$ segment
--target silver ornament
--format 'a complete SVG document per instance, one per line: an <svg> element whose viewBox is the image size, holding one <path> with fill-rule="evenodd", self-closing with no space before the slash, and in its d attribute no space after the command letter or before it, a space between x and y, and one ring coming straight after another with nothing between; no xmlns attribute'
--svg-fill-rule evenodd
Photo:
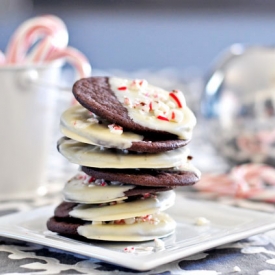
<svg viewBox="0 0 275 275"><path fill-rule="evenodd" d="M242 45L237 44L232 46L218 58L212 70L207 78L201 101L201 110L204 120L205 131L207 131L207 135L220 153L226 158L235 164L250 162L260 162L275 165L275 48L259 46L255 47L245 47Z"/></svg>

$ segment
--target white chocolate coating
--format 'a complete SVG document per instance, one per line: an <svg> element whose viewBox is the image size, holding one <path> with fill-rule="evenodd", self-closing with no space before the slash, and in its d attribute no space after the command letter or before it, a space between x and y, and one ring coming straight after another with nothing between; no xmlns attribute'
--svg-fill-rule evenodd
<svg viewBox="0 0 275 275"><path fill-rule="evenodd" d="M90 184L85 184L82 179L80 179L76 176L66 183L62 192L65 201L75 202L87 204L97 204L109 202L114 201L124 200L128 197L125 197L124 192L132 189L136 186L132 185L110 186L97 186Z"/></svg>
<svg viewBox="0 0 275 275"><path fill-rule="evenodd" d="M187 159L186 162L184 159L183 162L178 166L173 168L173 170L178 171L186 171L193 172L200 180L201 174L200 170L195 167L191 162L191 161Z"/></svg>
<svg viewBox="0 0 275 275"><path fill-rule="evenodd" d="M143 85L139 85L136 81L112 77L108 79L111 89L114 93L119 101L127 108L129 117L138 124L148 128L168 132L176 135L181 139L191 139L193 129L196 124L196 119L193 113L186 105L183 94L179 91L178 97L181 99L182 107L177 106L169 95L170 93L158 87L153 86L142 80ZM169 118L169 121L164 121L157 118L158 115ZM176 117L174 120L170 119L171 113L172 112L176 113ZM125 87L125 90L120 90L120 87ZM153 110L149 110L152 105ZM142 102L142 105L139 103Z"/></svg>
<svg viewBox="0 0 275 275"><path fill-rule="evenodd" d="M175 200L175 193L172 189L171 191L167 191L158 193L156 197L152 197L138 200L130 202L120 203L113 205L99 206L87 205L81 204L75 207L69 214L73 217L78 218L89 221L105 221L125 219L139 216L143 216L166 210L174 204ZM101 187L103 189L103 193L105 187Z"/></svg>
<svg viewBox="0 0 275 275"><path fill-rule="evenodd" d="M59 148L60 153L65 157L71 162L84 166L100 168L115 168L119 169L132 168L165 168L174 167L178 166L187 161L187 158L189 154L188 148L184 147L170 151L165 152L161 153L150 154L142 153L135 153L125 152L121 150L114 151L110 149L100 147L88 144L81 143L73 140L66 140L64 139L60 141Z"/></svg>
<svg viewBox="0 0 275 275"><path fill-rule="evenodd" d="M144 222L131 224L94 224L88 223L82 226L79 226L77 230L78 234L85 237L89 239L103 240L114 241L130 241L137 242L151 240L157 238L161 238L169 235L173 233L176 226L176 222L168 215L164 213L159 213L153 215L160 221L156 224L148 222Z"/></svg>
<svg viewBox="0 0 275 275"><path fill-rule="evenodd" d="M60 129L63 134L68 137L72 139L77 141L95 145L102 146L109 148L113 148L124 149L131 147L133 141L138 141L143 140L143 136L134 133L128 132L124 132L121 134L116 134L111 132L106 121L102 120L101 124L97 123L97 119L93 119L93 117L88 110L79 105L72 107L68 109L62 114L61 118Z"/></svg>

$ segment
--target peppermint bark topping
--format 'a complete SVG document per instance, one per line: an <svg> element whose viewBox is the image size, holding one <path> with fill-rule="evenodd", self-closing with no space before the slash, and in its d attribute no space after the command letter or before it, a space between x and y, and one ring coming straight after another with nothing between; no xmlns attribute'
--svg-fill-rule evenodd
<svg viewBox="0 0 275 275"><path fill-rule="evenodd" d="M154 117L162 121L174 123L179 123L183 121L184 115L182 111L186 106L185 98L182 92L178 90L174 90L170 92L165 91L161 89L148 85L148 82L145 80L136 79L134 80L120 79L116 90L126 92L123 102L128 108L132 108L138 110L141 114L146 115L150 117ZM131 97L128 93L135 93Z"/></svg>
<svg viewBox="0 0 275 275"><path fill-rule="evenodd" d="M108 125L109 130L110 128L110 132L116 134L121 135L123 132L123 128L121 126L114 124L110 124L111 125Z"/></svg>

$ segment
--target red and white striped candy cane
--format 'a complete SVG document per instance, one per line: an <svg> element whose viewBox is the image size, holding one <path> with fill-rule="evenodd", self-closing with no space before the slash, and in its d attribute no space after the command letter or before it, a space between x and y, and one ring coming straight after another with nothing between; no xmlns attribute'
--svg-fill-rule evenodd
<svg viewBox="0 0 275 275"><path fill-rule="evenodd" d="M241 169L243 169L243 176L245 181L246 181L250 188L247 192L242 195L247 198L254 200L268 202L275 202L275 170L273 167L263 164L255 164L251 163L240 166ZM235 173L234 168L231 173Z"/></svg>
<svg viewBox="0 0 275 275"><path fill-rule="evenodd" d="M52 37L46 37L41 41L36 46L28 55L26 59L28 63L34 63L39 64L47 61L52 53L56 51L58 51L58 49L54 44Z"/></svg>
<svg viewBox="0 0 275 275"><path fill-rule="evenodd" d="M264 184L275 185L275 172L274 168L271 167L263 164L259 164L249 163L251 164L246 164L234 167L231 171L231 176L237 180L240 180L244 182L250 186L250 188L259 189L263 188Z"/></svg>
<svg viewBox="0 0 275 275"><path fill-rule="evenodd" d="M56 47L61 49L66 47L68 44L68 34L67 29L65 25L62 20L55 16L51 15L46 15L44 16L36 17L28 20L19 26L11 38L8 44L6 52L6 59L8 63L23 63L27 53L34 44L41 39L47 37L51 37L53 43Z"/></svg>
<svg viewBox="0 0 275 275"><path fill-rule="evenodd" d="M49 55L48 60L49 61L50 61L63 58L70 64L75 68L77 73L80 78L87 77L91 75L91 67L89 62L85 56L79 51L76 49L72 47L68 47L62 50L54 51Z"/></svg>
<svg viewBox="0 0 275 275"><path fill-rule="evenodd" d="M255 164L251 163L249 164L244 164L239 166L233 167L229 173L216 175L208 174L204 175L198 183L193 187L196 189L203 192L209 192L221 195L227 195L236 197L240 198L244 198L261 201L268 202L275 202L275 170L273 167L263 164Z"/></svg>
<svg viewBox="0 0 275 275"><path fill-rule="evenodd" d="M200 191L205 192L209 192L216 193L222 195L228 195L232 196L235 195L236 191L233 181L228 175L229 174L204 174L199 182L194 185L194 188Z"/></svg>

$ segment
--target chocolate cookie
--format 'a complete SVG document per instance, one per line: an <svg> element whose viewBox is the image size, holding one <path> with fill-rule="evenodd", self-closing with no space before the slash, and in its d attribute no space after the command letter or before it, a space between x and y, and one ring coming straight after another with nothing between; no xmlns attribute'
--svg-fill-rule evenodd
<svg viewBox="0 0 275 275"><path fill-rule="evenodd" d="M69 236L78 236L77 228L82 225L85 224L86 221L84 221L80 219L70 218L65 218L51 217L47 222L47 228L51 231L64 235Z"/></svg>
<svg viewBox="0 0 275 275"><path fill-rule="evenodd" d="M58 142L57 147L59 152L71 162L83 166L102 168L132 169L141 168L166 168L175 167L187 162L189 154L189 149L185 147L177 148L177 149L159 153L152 154L148 153L140 153L132 151L113 149L115 148L106 148L80 142L63 137Z"/></svg>
<svg viewBox="0 0 275 275"><path fill-rule="evenodd" d="M184 146L192 139L192 132L196 122L196 118L186 104L183 93L178 90L167 91L150 84L145 80L131 79L123 79L115 77L92 77L79 80L73 85L73 93L80 105L73 106L64 112L61 119L61 132L66 136L60 139L57 146L60 153L71 162L80 165L81 170L71 179L67 181L62 192L64 201L55 210L54 217L50 218L47 223L48 230L76 239L124 242L141 242L165 237L175 233L176 223L165 211L175 203L176 194L172 189L178 186L192 185L200 179L200 172L190 163L191 159L189 150Z"/></svg>
<svg viewBox="0 0 275 275"><path fill-rule="evenodd" d="M62 201L55 209L54 215L57 217L62 218L70 217L69 212L70 212L80 203ZM142 198L143 196L136 191L139 189L135 189L125 192L129 194L130 194L128 199L125 200L126 202L131 201L138 200ZM143 190L147 191L151 190L155 190L158 192L172 190L172 188L154 188L156 189L150 188L146 190L146 186ZM149 194L153 194L157 192L149 192L147 193L141 193L145 195Z"/></svg>
<svg viewBox="0 0 275 275"><path fill-rule="evenodd" d="M193 184L199 180L200 176L194 172L188 171L167 170L147 169L123 169L123 172L119 169L100 169L89 167L82 166L81 168L83 172L93 177L113 181L119 181L124 183L145 186L165 187L184 186Z"/></svg>
<svg viewBox="0 0 275 275"><path fill-rule="evenodd" d="M90 204L76 203L64 201L58 205L55 209L54 216L61 218L67 218L71 217L78 218L83 220L92 221L105 221L118 220L141 216L156 213L162 211L164 211L173 205L175 201L175 193L172 189L171 191L162 192L151 194L144 194L144 196L140 195L126 198L122 201L113 201L108 203L94 204Z"/></svg>
<svg viewBox="0 0 275 275"><path fill-rule="evenodd" d="M181 140L177 139L179 140L169 140L149 141L145 141L133 142L131 147L127 149L130 151L134 151L148 153L159 153L167 151L176 149L184 146L188 144L190 140Z"/></svg>
<svg viewBox="0 0 275 275"><path fill-rule="evenodd" d="M60 131L67 137L77 141L89 144L101 146L109 148L126 149L132 151L155 153L176 149L185 145L190 141L187 139L176 139L176 137L172 140L170 134L169 136L152 134L149 133L140 135L131 131L125 131L125 129L119 134L112 133L114 125L107 120L96 116L80 105L76 105L67 109L67 110L62 113L60 124Z"/></svg>
<svg viewBox="0 0 275 275"><path fill-rule="evenodd" d="M165 134L169 135L169 133L148 128L140 125L135 122L129 117L127 109L121 104L111 89L109 83L109 77L91 77L78 80L73 86L73 93L77 101L84 107L97 115L97 116L105 118L111 122L131 130L131 131L144 132L153 132L161 134Z"/></svg>
<svg viewBox="0 0 275 275"><path fill-rule="evenodd" d="M79 205L79 203L67 202L62 201L64 202L61 203L55 208L54 215L59 218L68 218L70 217L69 213L78 205Z"/></svg>
<svg viewBox="0 0 275 275"><path fill-rule="evenodd" d="M47 222L47 228L51 231L70 237L85 240L94 240L117 241L125 241L138 242L152 240L156 238L162 238L174 233L176 225L175 221L168 215L164 213L157 213L150 217L145 216L153 221L143 220L139 222L134 221L134 224L118 223L115 224L106 222L93 224L93 222L81 221L83 220L72 218L64 218L52 217Z"/></svg>

